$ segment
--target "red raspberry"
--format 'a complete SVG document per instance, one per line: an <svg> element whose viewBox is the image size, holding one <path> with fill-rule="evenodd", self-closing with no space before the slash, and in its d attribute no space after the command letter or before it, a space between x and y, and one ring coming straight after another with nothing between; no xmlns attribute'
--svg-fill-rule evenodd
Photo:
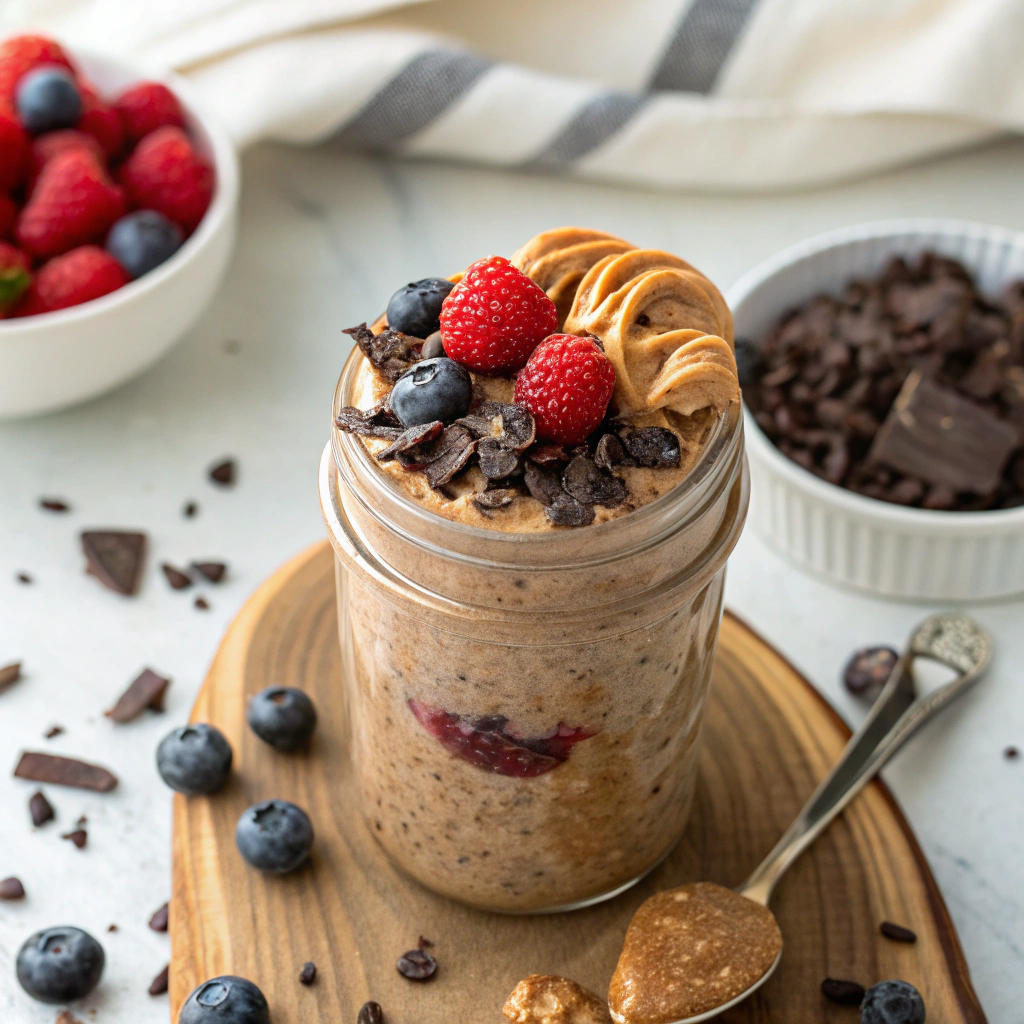
<svg viewBox="0 0 1024 1024"><path fill-rule="evenodd" d="M24 74L38 66L48 64L62 66L73 73L75 69L67 55L59 44L45 37L32 35L24 35L10 38L0 43L0 101L13 102L17 82Z"/></svg>
<svg viewBox="0 0 1024 1024"><path fill-rule="evenodd" d="M0 239L11 239L14 226L20 209L14 200L4 193L0 193Z"/></svg>
<svg viewBox="0 0 1024 1024"><path fill-rule="evenodd" d="M0 192L5 192L21 184L26 170L29 147L29 138L12 112L0 102Z"/></svg>
<svg viewBox="0 0 1024 1024"><path fill-rule="evenodd" d="M132 144L159 128L167 126L185 128L186 124L183 110L177 98L171 90L161 83L144 81L129 88L116 99L114 108L120 117L124 132Z"/></svg>
<svg viewBox="0 0 1024 1024"><path fill-rule="evenodd" d="M0 320L8 315L31 283L30 259L27 255L8 243L0 242Z"/></svg>
<svg viewBox="0 0 1024 1024"><path fill-rule="evenodd" d="M28 164L28 176L26 192L30 197L44 165L58 154L72 150L84 151L91 154L101 163L105 162L104 152L100 144L94 136L74 129L68 129L44 133L31 142Z"/></svg>
<svg viewBox="0 0 1024 1024"><path fill-rule="evenodd" d="M78 86L82 102L83 112L76 127L79 131L94 137L102 148L106 158L115 159L124 148L125 139L120 116L117 112L102 101L93 86L84 80L79 80Z"/></svg>
<svg viewBox="0 0 1024 1024"><path fill-rule="evenodd" d="M514 393L516 403L528 409L536 420L538 438L565 445L582 443L600 424L606 413L615 385L615 369L604 353L591 339L556 333L538 346L517 376Z"/></svg>
<svg viewBox="0 0 1024 1024"><path fill-rule="evenodd" d="M473 263L443 302L440 318L440 327L445 354L473 370L485 374L505 373L522 368L540 341L557 329L557 311L554 303L537 284L502 257L492 256Z"/></svg>
<svg viewBox="0 0 1024 1024"><path fill-rule="evenodd" d="M120 179L134 207L156 210L177 223L189 234L198 226L211 201L214 185L214 171L210 162L194 150L186 133L177 127L163 127L149 134L138 145L121 168Z"/></svg>
<svg viewBox="0 0 1024 1024"><path fill-rule="evenodd" d="M74 306L108 294L129 283L130 279L119 263L104 250L94 245L86 245L74 249L47 262L37 273L16 313L19 317L39 314Z"/></svg>
<svg viewBox="0 0 1024 1024"><path fill-rule="evenodd" d="M102 238L111 226L126 210L122 190L110 182L102 165L93 154L81 149L73 149L54 156L44 166L28 204L22 211L17 225L16 236L21 246L36 257L47 258Z"/></svg>

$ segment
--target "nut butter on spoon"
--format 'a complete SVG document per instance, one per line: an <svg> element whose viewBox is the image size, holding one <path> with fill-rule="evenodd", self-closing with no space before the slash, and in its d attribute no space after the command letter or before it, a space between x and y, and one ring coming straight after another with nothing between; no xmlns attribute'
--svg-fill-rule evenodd
<svg viewBox="0 0 1024 1024"><path fill-rule="evenodd" d="M769 978L782 958L782 935L768 905L776 884L785 871L919 727L978 680L992 659L992 638L975 623L959 614L936 614L917 626L866 721L850 740L842 757L765 860L736 892L710 882L698 882L660 893L642 903L630 924L609 990L609 1009L616 1024L692 1024L709 1019L747 998ZM919 657L936 661L956 671L956 679L918 699L911 664Z"/></svg>

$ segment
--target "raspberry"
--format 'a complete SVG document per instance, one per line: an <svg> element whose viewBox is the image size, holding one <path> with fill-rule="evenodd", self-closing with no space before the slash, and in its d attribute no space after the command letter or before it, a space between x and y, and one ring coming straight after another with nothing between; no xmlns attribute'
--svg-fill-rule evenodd
<svg viewBox="0 0 1024 1024"><path fill-rule="evenodd" d="M178 127L162 127L148 135L138 144L121 169L120 179L132 204L136 207L156 210L176 222L189 234L198 226L211 201L214 184L214 171L209 161L194 150L187 135Z"/></svg>
<svg viewBox="0 0 1024 1024"><path fill-rule="evenodd" d="M16 85L23 75L36 67L47 64L61 66L74 73L75 69L67 55L59 44L45 37L30 35L11 37L0 44L0 101L13 102Z"/></svg>
<svg viewBox="0 0 1024 1024"><path fill-rule="evenodd" d="M133 86L120 95L114 103L114 109L118 113L126 136L132 144L161 127L170 126L184 129L186 125L184 114L178 99L171 90L161 83L145 81Z"/></svg>
<svg viewBox="0 0 1024 1024"><path fill-rule="evenodd" d="M0 319L6 316L13 308L30 285L31 277L30 269L31 265L29 257L12 245L0 241Z"/></svg>
<svg viewBox="0 0 1024 1024"><path fill-rule="evenodd" d="M0 102L0 192L5 192L19 185L24 180L30 141L28 136L16 119L16 115Z"/></svg>
<svg viewBox="0 0 1024 1024"><path fill-rule="evenodd" d="M20 209L13 199L4 193L0 193L0 239L6 239L10 238Z"/></svg>
<svg viewBox="0 0 1024 1024"><path fill-rule="evenodd" d="M516 403L528 409L535 417L538 437L558 444L580 444L599 426L606 413L615 386L615 372L612 363L591 339L555 333L538 346L517 376L514 393Z"/></svg>
<svg viewBox="0 0 1024 1024"><path fill-rule="evenodd" d="M93 86L84 80L79 80L79 90L83 107L82 115L77 124L77 130L95 138L101 147L106 157L112 159L117 157L123 151L125 139L121 119L117 112L102 101Z"/></svg>
<svg viewBox="0 0 1024 1024"><path fill-rule="evenodd" d="M98 162L105 162L104 150L94 136L74 129L45 133L34 140L30 148L28 162L28 176L26 192L30 197L41 172L46 163L59 154L71 150L80 150L92 154Z"/></svg>
<svg viewBox="0 0 1024 1024"><path fill-rule="evenodd" d="M44 165L30 200L20 215L16 231L17 238L22 247L36 257L45 258L59 254L103 237L110 227L125 211L122 190L110 182L102 165L93 154L80 149L73 149L56 155Z"/></svg>
<svg viewBox="0 0 1024 1024"><path fill-rule="evenodd" d="M72 250L47 262L37 273L17 311L18 316L35 315L74 306L108 294L128 283L130 279L118 262L98 246L86 245Z"/></svg>
<svg viewBox="0 0 1024 1024"><path fill-rule="evenodd" d="M515 371L524 365L532 352L543 339L557 329L557 311L554 303L539 286L504 258L493 256L475 262L444 300L440 317L440 326L444 350L449 357L478 372L489 374Z"/></svg>

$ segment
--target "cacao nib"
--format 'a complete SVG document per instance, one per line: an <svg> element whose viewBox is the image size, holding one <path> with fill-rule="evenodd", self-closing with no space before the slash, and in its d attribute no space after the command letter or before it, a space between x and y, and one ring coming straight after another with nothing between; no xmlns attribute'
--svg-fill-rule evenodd
<svg viewBox="0 0 1024 1024"><path fill-rule="evenodd" d="M416 347L422 346L422 340L414 338L388 328L375 336L364 322L359 326L342 331L352 337L364 355L381 375L393 385L420 358Z"/></svg>
<svg viewBox="0 0 1024 1024"><path fill-rule="evenodd" d="M583 505L565 491L560 491L545 509L545 514L550 521L558 525L577 527L589 525L594 521L595 515L593 505Z"/></svg>
<svg viewBox="0 0 1024 1024"><path fill-rule="evenodd" d="M485 512L506 507L514 501L519 492L513 488L502 488L486 491L476 495L473 500L474 505L480 510Z"/></svg>
<svg viewBox="0 0 1024 1024"><path fill-rule="evenodd" d="M674 432L664 427L652 426L627 431L622 439L624 445L629 455L639 466L647 468L676 468L680 465L681 453L679 438Z"/></svg>
<svg viewBox="0 0 1024 1024"><path fill-rule="evenodd" d="M520 468L521 460L517 452L504 446L500 439L491 437L485 437L477 442L476 449L481 471L487 480L501 480L513 475Z"/></svg>
<svg viewBox="0 0 1024 1024"><path fill-rule="evenodd" d="M376 454L376 459L381 462L389 461L401 452L405 452L437 437L443 430L443 424L439 421L434 421L430 423L410 427L400 432L398 436L385 448Z"/></svg>
<svg viewBox="0 0 1024 1024"><path fill-rule="evenodd" d="M527 461L524 467L524 482L531 496L546 506L550 506L558 495L564 493L560 478L558 474L531 461Z"/></svg>
<svg viewBox="0 0 1024 1024"><path fill-rule="evenodd" d="M605 433L600 438L597 444L594 455L594 461L599 467L609 470L618 465L634 465L633 461L627 454L626 450L621 441L615 434Z"/></svg>
<svg viewBox="0 0 1024 1024"><path fill-rule="evenodd" d="M468 430L455 424L445 429L428 455L425 473L428 484L433 488L438 488L446 484L467 466L475 451L476 443Z"/></svg>
<svg viewBox="0 0 1024 1024"><path fill-rule="evenodd" d="M402 434L402 428L394 423L392 417L384 412L382 404L364 412L354 407L344 407L335 418L336 426L342 431L363 436L394 441Z"/></svg>
<svg viewBox="0 0 1024 1024"><path fill-rule="evenodd" d="M585 455L577 455L564 470L562 478L564 490L582 505L601 505L611 508L620 504L627 498L627 489L623 480L598 467L594 461Z"/></svg>
<svg viewBox="0 0 1024 1024"><path fill-rule="evenodd" d="M492 402L488 401L482 403L476 411L476 415L490 420L501 418L502 432L498 437L499 442L507 448L517 451L523 451L534 442L536 435L536 426L534 418L528 410L516 404Z"/></svg>

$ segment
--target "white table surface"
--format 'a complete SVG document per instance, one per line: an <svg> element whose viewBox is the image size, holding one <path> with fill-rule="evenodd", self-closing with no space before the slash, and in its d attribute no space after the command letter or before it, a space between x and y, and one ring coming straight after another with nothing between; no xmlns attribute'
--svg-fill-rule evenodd
<svg viewBox="0 0 1024 1024"><path fill-rule="evenodd" d="M782 246L834 226L899 214L960 216L1024 229L1024 141L1007 142L879 177L798 195L727 197L665 194L473 168L349 157L328 146L312 152L265 146L246 155L240 242L226 285L199 327L160 365L110 396L62 414L0 425L0 664L22 658L26 678L0 697L0 876L19 875L28 890L27 901L0 904L0 1022L52 1024L57 1011L29 1001L14 981L14 956L24 937L44 926L71 922L92 931L106 946L108 965L102 986L75 1013L99 1024L144 1024L168 1020L166 997L151 998L145 990L168 959L168 938L147 929L147 918L169 895L170 798L152 766L155 746L165 732L184 721L221 634L248 594L281 562L322 536L314 476L329 424L329 399L349 342L340 329L373 317L406 280L450 272L487 253L509 253L536 231L568 222L599 227L691 259L723 287ZM1024 999L1024 763L1004 760L1003 747L1024 742L1024 600L976 606L974 613L998 638L998 662L985 683L902 753L886 774L926 852L962 938L977 990L993 1024L1017 1024ZM726 602L784 651L853 722L864 710L841 692L837 674L850 649L867 642L899 643L928 609L843 592L790 568L748 531L731 560ZM25 805L35 786L10 777L19 751L26 748L78 755L105 763L122 779L119 789L105 796L47 786L59 820L35 831ZM84 575L76 533L87 526L139 527L151 534L151 555L141 596L121 599ZM146 665L173 677L166 714L115 727L101 713ZM192 608L193 591L172 592L157 569L163 559L180 564L202 557L225 559L232 568L225 584L201 588L213 607L205 613ZM217 490L205 479L206 468L223 454L239 458L241 476L233 491ZM88 816L88 846L83 852L60 838L82 813ZM40 511L36 501L43 495L65 497L73 507L67 516ZM188 498L201 505L196 519L180 515ZM49 742L42 734L55 723L67 731ZM29 587L14 581L19 570L36 578Z"/></svg>

